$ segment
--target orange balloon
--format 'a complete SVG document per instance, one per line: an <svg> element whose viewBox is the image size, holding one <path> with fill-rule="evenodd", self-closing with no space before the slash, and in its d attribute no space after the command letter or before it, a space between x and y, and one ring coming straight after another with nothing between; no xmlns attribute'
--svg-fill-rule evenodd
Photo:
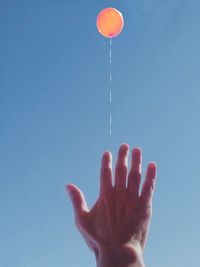
<svg viewBox="0 0 200 267"><path fill-rule="evenodd" d="M111 38L115 37L120 34L123 28L124 24L123 16L122 15L117 9L113 8L105 8L98 14L96 23L98 30L104 37Z"/></svg>

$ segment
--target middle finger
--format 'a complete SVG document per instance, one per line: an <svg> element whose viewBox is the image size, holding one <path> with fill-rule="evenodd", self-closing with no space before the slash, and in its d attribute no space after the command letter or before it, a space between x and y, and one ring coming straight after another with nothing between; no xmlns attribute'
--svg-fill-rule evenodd
<svg viewBox="0 0 200 267"><path fill-rule="evenodd" d="M116 192L120 193L121 192L125 192L126 190L126 179L128 166L127 165L128 159L129 145L127 144L122 144L119 149L118 156L115 168L115 188Z"/></svg>

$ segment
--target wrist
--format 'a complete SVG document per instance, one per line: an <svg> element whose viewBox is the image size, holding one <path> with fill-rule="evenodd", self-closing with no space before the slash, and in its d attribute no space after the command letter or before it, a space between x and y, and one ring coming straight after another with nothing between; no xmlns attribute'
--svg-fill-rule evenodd
<svg viewBox="0 0 200 267"><path fill-rule="evenodd" d="M101 249L98 253L98 257L96 259L97 263L97 267L145 267L142 256L142 253L139 253L138 249L134 249L129 247L125 247L114 249L109 247Z"/></svg>

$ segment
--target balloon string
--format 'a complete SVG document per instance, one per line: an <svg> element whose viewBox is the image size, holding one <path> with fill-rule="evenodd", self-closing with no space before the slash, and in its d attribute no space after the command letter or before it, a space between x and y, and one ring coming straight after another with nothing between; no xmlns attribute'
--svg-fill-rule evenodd
<svg viewBox="0 0 200 267"><path fill-rule="evenodd" d="M111 70L112 62L112 40L110 37L110 54L109 52L110 56L110 136L111 134L112 119L111 109L112 95L111 87L112 79L112 68Z"/></svg>

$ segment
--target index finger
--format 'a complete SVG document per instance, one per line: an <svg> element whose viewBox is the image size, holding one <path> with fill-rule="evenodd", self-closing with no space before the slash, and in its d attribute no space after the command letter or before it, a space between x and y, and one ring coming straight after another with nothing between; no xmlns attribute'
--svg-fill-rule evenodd
<svg viewBox="0 0 200 267"><path fill-rule="evenodd" d="M100 180L100 196L102 197L109 194L110 191L112 187L112 156L111 152L107 151L103 154L101 163Z"/></svg>

